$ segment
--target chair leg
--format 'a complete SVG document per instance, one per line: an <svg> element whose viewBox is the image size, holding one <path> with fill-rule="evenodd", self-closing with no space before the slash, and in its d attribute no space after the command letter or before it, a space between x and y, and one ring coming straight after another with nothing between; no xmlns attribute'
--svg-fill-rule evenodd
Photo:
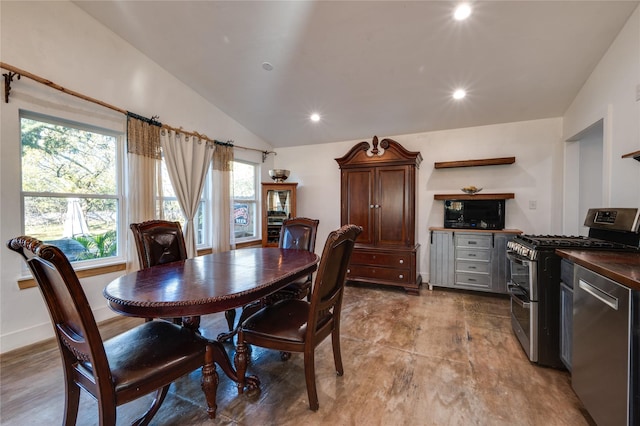
<svg viewBox="0 0 640 426"><path fill-rule="evenodd" d="M237 333L242 324L248 317L252 315L264 306L264 304L261 300L244 306L242 309L241 314L235 327L233 327L233 319L230 326L230 331L227 333L220 333L217 337L218 342L223 342L232 339ZM230 311L226 311L225 315ZM235 318L235 310L234 312L234 320ZM227 322L229 319L227 316Z"/></svg>
<svg viewBox="0 0 640 426"><path fill-rule="evenodd" d="M344 373L341 355L340 341L339 328L334 328L332 335L332 343L334 360L336 371L338 376L342 376Z"/></svg>
<svg viewBox="0 0 640 426"><path fill-rule="evenodd" d="M243 335L241 329L238 334L238 341L236 347L236 352L234 358L234 363L236 371L237 379L238 394L243 394L246 380L246 375L248 359L247 353L248 351L247 346L243 339Z"/></svg>
<svg viewBox="0 0 640 426"><path fill-rule="evenodd" d="M168 392L170 384L157 390L154 399L151 404L148 410L139 418L132 423L132 426L144 426L148 425L159 409L163 402Z"/></svg>
<svg viewBox="0 0 640 426"><path fill-rule="evenodd" d="M230 309L226 311L225 312L225 317L227 321L229 331L233 331L234 330L234 326L236 314L236 310L234 309Z"/></svg>
<svg viewBox="0 0 640 426"><path fill-rule="evenodd" d="M314 350L312 347L311 351L305 351L304 357L304 361L305 377L309 402L310 409L313 411L317 411L319 407L315 377L315 369Z"/></svg>
<svg viewBox="0 0 640 426"><path fill-rule="evenodd" d="M79 405L80 393L81 392L80 387L71 381L66 383L65 406L63 424L66 425L74 425L76 424Z"/></svg>

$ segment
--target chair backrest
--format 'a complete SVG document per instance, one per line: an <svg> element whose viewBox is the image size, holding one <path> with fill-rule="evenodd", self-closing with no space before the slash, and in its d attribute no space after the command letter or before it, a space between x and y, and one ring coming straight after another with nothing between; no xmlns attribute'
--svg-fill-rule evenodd
<svg viewBox="0 0 640 426"><path fill-rule="evenodd" d="M306 250L314 252L315 248L316 237L319 220L302 217L295 217L283 221L279 241L279 247L281 248Z"/></svg>
<svg viewBox="0 0 640 426"><path fill-rule="evenodd" d="M311 305L310 319L316 323L326 311L332 309L335 316L339 316L347 270L357 237L362 231L362 227L349 224L343 226L337 230L331 232L327 238L318 267L310 301Z"/></svg>
<svg viewBox="0 0 640 426"><path fill-rule="evenodd" d="M23 256L33 275L43 295L57 338L65 370L69 371L78 362L92 365L93 383L97 383L97 378L102 377L108 379L98 385L101 393L114 391L109 380L111 375L100 333L89 303L77 276L68 259L59 248L44 243L34 238L23 236L12 239L6 243L9 248Z"/></svg>
<svg viewBox="0 0 640 426"><path fill-rule="evenodd" d="M138 255L139 262L142 269L161 264L187 259L187 252L183 233L179 222L166 221L162 220L153 220L140 223L133 223L129 226L133 233Z"/></svg>

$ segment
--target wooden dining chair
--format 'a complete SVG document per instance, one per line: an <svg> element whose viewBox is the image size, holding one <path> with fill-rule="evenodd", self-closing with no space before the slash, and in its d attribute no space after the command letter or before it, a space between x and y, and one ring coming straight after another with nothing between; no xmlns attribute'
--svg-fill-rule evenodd
<svg viewBox="0 0 640 426"><path fill-rule="evenodd" d="M207 401L209 417L215 417L217 381L211 345L206 339L193 331L165 321L146 322L113 338L103 341L88 301L77 276L68 259L60 249L30 237L22 236L11 240L6 244L10 249L22 255L29 267L41 291L50 315L62 360L65 380L65 403L63 424L74 425L77 419L81 389L85 389L97 401L99 410L99 425L116 425L117 407L153 392L155 396L148 410L133 424L146 426L157 412L165 398L172 382L202 366L202 387Z"/></svg>
<svg viewBox="0 0 640 426"><path fill-rule="evenodd" d="M180 223L176 221L156 220L152 220L139 223L131 223L130 228L133 234L136 246L140 268L144 269L163 264L187 259L187 252L184 237ZM200 324L200 317L189 317L187 318L163 318L166 320L179 324L187 323L195 329L198 329Z"/></svg>
<svg viewBox="0 0 640 426"><path fill-rule="evenodd" d="M238 331L238 343L236 349L235 361L238 377L238 391L242 392L248 364L248 344L286 352L304 352L304 361L305 377L310 409L316 411L319 407L315 378L315 349L328 335L332 337L333 354L336 371L339 376L344 375L340 347L340 315L347 269L357 236L362 232L362 228L355 225L346 225L328 235L316 275L310 301L297 299L285 299L264 307L244 321Z"/></svg>
<svg viewBox="0 0 640 426"><path fill-rule="evenodd" d="M292 282L282 289L268 296L264 299L243 307L237 325L235 325L235 318L236 314L235 309L226 311L225 314L229 329L229 333L221 333L218 337L219 341L227 340L233 337L237 332L237 327L248 317L266 304L272 304L279 300L288 299L301 299L310 297L310 291L312 283L312 273ZM318 224L320 220L303 217L294 217L296 218L285 219L282 225L279 240L279 248L305 250L315 252L315 247ZM283 358L288 358L287 354L283 352Z"/></svg>

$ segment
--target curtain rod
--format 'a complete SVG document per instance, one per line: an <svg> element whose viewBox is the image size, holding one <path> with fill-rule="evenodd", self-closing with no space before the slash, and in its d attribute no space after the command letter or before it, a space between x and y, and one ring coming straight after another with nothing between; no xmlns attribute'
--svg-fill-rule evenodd
<svg viewBox="0 0 640 426"><path fill-rule="evenodd" d="M3 73L5 90L5 103L9 102L9 94L11 90L11 83L15 75L19 79L23 76L57 90L70 95L121 113L127 116L131 116L138 119L157 125L165 129L172 130L190 136L196 136L202 139L216 143L242 149L260 152L262 153L262 162L264 162L268 154L277 154L272 151L262 150L255 148L245 147L232 144L231 141L225 143L211 139L197 132L191 132L185 131L181 128L177 128L155 121L159 116L154 116L150 119L144 117L107 103L61 86L49 80L3 62L0 62L0 67L9 71L9 73Z"/></svg>

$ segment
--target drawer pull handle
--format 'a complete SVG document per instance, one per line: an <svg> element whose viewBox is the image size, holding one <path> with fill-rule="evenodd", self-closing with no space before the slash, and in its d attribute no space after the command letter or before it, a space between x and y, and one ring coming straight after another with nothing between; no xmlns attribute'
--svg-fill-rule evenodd
<svg viewBox="0 0 640 426"><path fill-rule="evenodd" d="M468 257L475 257L478 256L474 253L470 253L469 252Z"/></svg>
<svg viewBox="0 0 640 426"><path fill-rule="evenodd" d="M473 278L468 278L468 281L473 282L475 282L477 280Z"/></svg>
<svg viewBox="0 0 640 426"><path fill-rule="evenodd" d="M472 269L478 269L474 266L470 266L467 268Z"/></svg>
<svg viewBox="0 0 640 426"><path fill-rule="evenodd" d="M475 241L468 241L468 244L471 245L475 245L478 243Z"/></svg>
<svg viewBox="0 0 640 426"><path fill-rule="evenodd" d="M403 262L405 261L401 259L399 262L401 264L405 263Z"/></svg>

